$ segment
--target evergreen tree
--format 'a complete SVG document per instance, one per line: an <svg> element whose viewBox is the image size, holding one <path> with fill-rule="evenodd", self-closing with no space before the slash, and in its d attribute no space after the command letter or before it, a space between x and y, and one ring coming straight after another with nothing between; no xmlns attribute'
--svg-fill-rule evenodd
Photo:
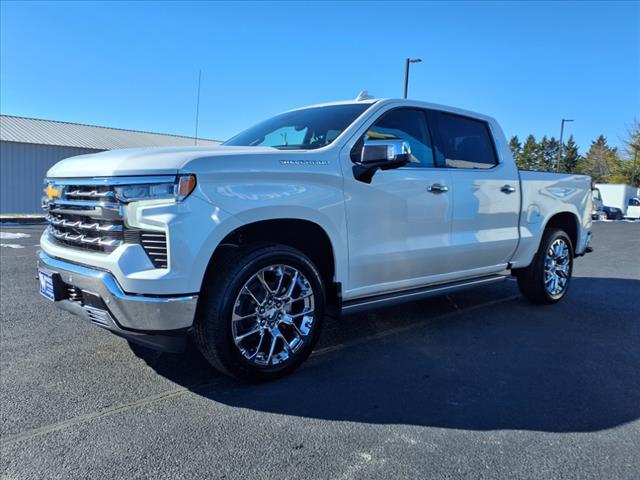
<svg viewBox="0 0 640 480"><path fill-rule="evenodd" d="M591 176L595 183L607 182L618 166L619 161L617 149L609 146L604 135L600 135L591 145L589 150L579 165L580 172Z"/></svg>
<svg viewBox="0 0 640 480"><path fill-rule="evenodd" d="M548 156L549 145L549 141L545 134L542 138L538 144L538 149L535 162L535 167L534 169L538 171L547 170L546 160Z"/></svg>
<svg viewBox="0 0 640 480"><path fill-rule="evenodd" d="M522 146L517 136L513 136L510 140L509 145L511 151L516 164L517 165L521 164L520 163L520 157L522 150Z"/></svg>
<svg viewBox="0 0 640 480"><path fill-rule="evenodd" d="M538 170L547 171L555 171L559 146L559 142L552 136L549 140L545 135L539 143L538 164Z"/></svg>
<svg viewBox="0 0 640 480"><path fill-rule="evenodd" d="M560 168L562 172L569 173L574 173L581 159L579 152L578 147L574 140L573 135L570 135L568 141L564 146L562 152L562 156L560 164Z"/></svg>
<svg viewBox="0 0 640 480"><path fill-rule="evenodd" d="M635 186L640 187L640 121L634 120L632 126L627 129L627 136L623 141L625 145L625 153L624 158L620 159L617 170L612 177L611 181L617 183L624 183Z"/></svg>
<svg viewBox="0 0 640 480"><path fill-rule="evenodd" d="M537 141L533 135L529 135L525 141L520 154L519 159L518 168L525 170L535 170L539 154L539 147Z"/></svg>

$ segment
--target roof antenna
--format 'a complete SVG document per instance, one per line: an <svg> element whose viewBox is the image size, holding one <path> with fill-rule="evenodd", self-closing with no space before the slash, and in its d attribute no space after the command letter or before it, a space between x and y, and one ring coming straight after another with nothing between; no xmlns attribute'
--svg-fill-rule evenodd
<svg viewBox="0 0 640 480"><path fill-rule="evenodd" d="M367 100L375 98L369 94L367 90L362 90L358 95L355 100L358 101L360 101Z"/></svg>
<svg viewBox="0 0 640 480"><path fill-rule="evenodd" d="M197 99L196 109L195 128L195 144L197 147L198 141L198 132L199 110L200 93L201 85L201 70L200 68L198 78Z"/></svg>

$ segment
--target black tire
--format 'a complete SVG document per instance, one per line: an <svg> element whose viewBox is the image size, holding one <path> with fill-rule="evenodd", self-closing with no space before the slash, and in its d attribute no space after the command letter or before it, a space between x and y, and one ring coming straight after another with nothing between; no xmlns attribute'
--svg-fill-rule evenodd
<svg viewBox="0 0 640 480"><path fill-rule="evenodd" d="M325 288L319 271L310 259L301 252L288 246L273 244L253 244L231 250L218 265L213 265L203 287L199 301L195 322L195 339L199 349L212 366L223 373L243 381L251 382L272 380L289 374L307 359L318 340L322 326L325 308ZM244 356L234 340L232 325L232 316L238 305L236 301L245 285L255 274L272 265L287 265L300 272L312 288L314 305L312 327L303 341L295 351L289 350L287 359L276 365L258 365ZM259 344L254 350L260 351ZM258 338L262 341L262 333Z"/></svg>
<svg viewBox="0 0 640 480"><path fill-rule="evenodd" d="M558 302L565 296L570 284L573 265L573 246L571 240L567 234L561 229L549 228L543 234L539 248L531 264L527 268L520 269L515 272L519 288L521 292L530 302L538 304L552 304ZM559 293L555 294L549 292L546 287L545 280L545 258L547 253L556 240L562 240L568 247L568 274L564 288Z"/></svg>

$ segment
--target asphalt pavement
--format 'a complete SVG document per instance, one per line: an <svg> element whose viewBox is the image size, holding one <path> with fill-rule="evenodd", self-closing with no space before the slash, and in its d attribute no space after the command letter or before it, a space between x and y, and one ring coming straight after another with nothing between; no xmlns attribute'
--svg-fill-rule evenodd
<svg viewBox="0 0 640 480"><path fill-rule="evenodd" d="M194 350L182 355L160 354L140 348L131 349L126 341L55 308L37 293L35 261L41 226L0 227L0 411L0 476L4 479L94 478L321 479L635 479L640 478L640 223L595 223L593 253L576 260L573 282L565 300L554 306L531 306L520 296L514 281L329 321L317 350L294 375L269 384L241 385L214 372Z"/></svg>

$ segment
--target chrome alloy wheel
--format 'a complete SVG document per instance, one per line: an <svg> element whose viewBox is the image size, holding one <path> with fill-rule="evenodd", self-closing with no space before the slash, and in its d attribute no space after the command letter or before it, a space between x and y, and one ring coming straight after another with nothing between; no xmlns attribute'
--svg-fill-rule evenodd
<svg viewBox="0 0 640 480"><path fill-rule="evenodd" d="M232 318L232 334L236 347L246 359L259 366L271 366L281 364L286 361L301 348L313 328L315 319L314 296L312 288L306 277L297 269L288 265L279 264L266 267L254 274L242 287L234 303Z"/></svg>
<svg viewBox="0 0 640 480"><path fill-rule="evenodd" d="M571 265L571 259L569 245L561 238L557 238L550 246L546 252L544 264L544 276L545 288L548 294L554 297L561 295L567 287L570 275Z"/></svg>

